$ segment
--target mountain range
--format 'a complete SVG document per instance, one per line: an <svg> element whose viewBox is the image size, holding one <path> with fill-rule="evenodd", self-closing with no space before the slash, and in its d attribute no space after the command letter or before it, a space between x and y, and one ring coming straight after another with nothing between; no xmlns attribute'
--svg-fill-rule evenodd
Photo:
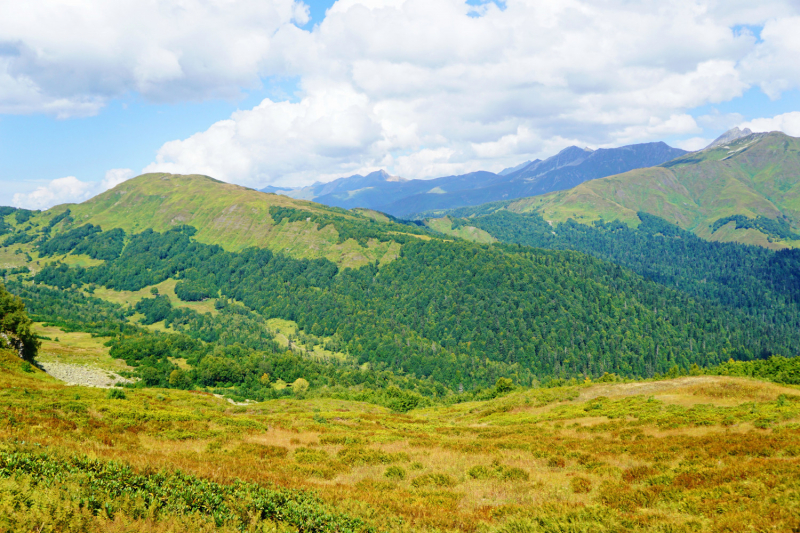
<svg viewBox="0 0 800 533"><path fill-rule="evenodd" d="M487 202L525 197L571 188L583 182L639 168L654 166L684 155L686 151L670 147L661 141L606 149L591 150L586 148L570 147L547 159L530 161L497 173L481 171L426 180L410 180L390 175L382 170L364 176L357 175L296 189L269 187L261 190L347 209L358 207L373 209L398 217L406 217L419 212L482 204Z"/></svg>
<svg viewBox="0 0 800 533"><path fill-rule="evenodd" d="M662 218L707 240L740 242L778 249L800 245L800 236L797 231L800 226L800 140L779 132L736 135L734 131L730 141L724 139L699 152L693 152L654 167L639 169L582 183L571 189L548 194L451 211L451 216L468 217L503 209L517 213L537 213L552 223L573 220L586 224L601 220L610 221L619 220L634 226L639 224L638 212L645 212Z"/></svg>

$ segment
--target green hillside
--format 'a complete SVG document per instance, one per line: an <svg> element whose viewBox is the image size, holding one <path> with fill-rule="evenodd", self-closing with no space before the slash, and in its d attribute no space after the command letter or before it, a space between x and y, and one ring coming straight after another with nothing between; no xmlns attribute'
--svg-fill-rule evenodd
<svg viewBox="0 0 800 533"><path fill-rule="evenodd" d="M109 338L110 356L124 361L144 384L178 388L209 387L240 398L264 399L279 396L284 385L303 379L314 393L372 401L401 410L439 397L485 394L502 377L523 385L613 373L629 376L650 376L675 369L718 364L729 359L752 360L774 355L796 356L800 341L795 282L786 286L748 279L745 299L731 297L730 283L716 293L691 289L617 260L613 256L593 258L581 253L490 243L494 239L514 241L491 225L477 232L465 220L441 220L437 228L465 237L486 239L487 245L440 239L415 225L404 224L371 211L347 211L256 192L200 176L145 175L82 204L39 213L9 211L5 218L12 227L0 243L1 270L10 291L22 297L38 322ZM793 258L769 266L768 274L794 268ZM361 253L361 265L340 251L347 246ZM693 288L715 286L689 277ZM537 241L515 241L519 244L542 246Z"/></svg>
<svg viewBox="0 0 800 533"><path fill-rule="evenodd" d="M375 261L388 260L396 255L397 247L394 241L373 239L360 243L353 239L341 239L335 224L321 225L317 217L328 217L350 226L375 226L379 224L367 216L279 195L265 193L198 175L145 174L125 182L82 204L59 206L33 218L48 222L69 208L72 221L66 226L93 224L105 229L120 228L131 234L148 229L162 232L179 225L189 225L197 229L196 239L200 242L218 245L229 251L238 251L251 246L279 250L294 257L325 258L344 266L356 267ZM276 221L273 214L276 208L301 210L305 214L292 220ZM381 230L412 233L411 227L390 227L391 222L385 221Z"/></svg>
<svg viewBox="0 0 800 533"><path fill-rule="evenodd" d="M571 218L583 224L597 220L620 220L634 226L639 223L637 213L641 211L660 217L705 239L724 242L733 241L776 249L800 246L800 139L775 132L768 134L753 134L727 145L686 155L658 167L642 169L584 183L570 190L508 202L452 211L453 216L465 216L504 208L515 213L540 213L546 221L563 222Z"/></svg>

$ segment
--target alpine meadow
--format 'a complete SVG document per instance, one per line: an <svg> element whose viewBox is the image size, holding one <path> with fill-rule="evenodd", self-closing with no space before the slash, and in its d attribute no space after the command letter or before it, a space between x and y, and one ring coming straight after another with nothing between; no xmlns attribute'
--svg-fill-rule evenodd
<svg viewBox="0 0 800 533"><path fill-rule="evenodd" d="M187 0L129 1L0 0L0 533L800 533L800 52L800 5L784 0L758 2L571 0Z"/></svg>

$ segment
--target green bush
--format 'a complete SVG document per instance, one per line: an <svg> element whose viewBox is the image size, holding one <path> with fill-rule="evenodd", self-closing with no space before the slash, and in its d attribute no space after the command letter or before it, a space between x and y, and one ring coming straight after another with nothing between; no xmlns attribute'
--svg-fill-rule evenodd
<svg viewBox="0 0 800 533"><path fill-rule="evenodd" d="M127 397L123 391L119 389L113 388L108 390L108 392L106 396L108 399L123 400L127 399Z"/></svg>
<svg viewBox="0 0 800 533"><path fill-rule="evenodd" d="M397 480L401 480L405 479L406 475L405 471L402 467L396 466L390 466L385 470L384 476L389 479Z"/></svg>
<svg viewBox="0 0 800 533"><path fill-rule="evenodd" d="M419 488L428 486L443 487L451 487L456 484L455 480L447 474L439 473L431 473L429 474L425 474L416 478L412 482L412 486Z"/></svg>

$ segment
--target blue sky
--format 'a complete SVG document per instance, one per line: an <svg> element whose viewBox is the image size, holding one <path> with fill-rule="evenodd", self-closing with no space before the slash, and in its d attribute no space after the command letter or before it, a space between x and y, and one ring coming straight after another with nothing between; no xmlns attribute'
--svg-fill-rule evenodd
<svg viewBox="0 0 800 533"><path fill-rule="evenodd" d="M686 1L628 3L623 1L493 2L446 0L346 0L334 1L242 0L222 13L197 0L184 1L185 14L124 0L112 7L97 0L80 0L63 9L82 23L65 30L44 1L37 0L7 8L9 16L0 29L0 54L0 203L45 209L56 203L82 200L144 170L204 173L255 188L269 184L297 186L379 168L414 179L484 169L497 171L533 157L546 157L571 144L599 147L660 140L695 150L733 125L800 133L800 50L793 34L800 21L796 2L769 0L756 8L737 0L724 3L706 0L703 15ZM104 33L91 30L105 16ZM136 21L147 21L147 31L137 30Z"/></svg>

